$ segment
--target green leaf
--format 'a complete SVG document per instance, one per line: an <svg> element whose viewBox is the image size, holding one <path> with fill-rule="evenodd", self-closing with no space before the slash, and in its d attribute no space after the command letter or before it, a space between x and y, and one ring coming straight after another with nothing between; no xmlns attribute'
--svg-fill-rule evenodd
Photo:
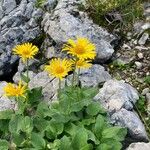
<svg viewBox="0 0 150 150"><path fill-rule="evenodd" d="M64 124L62 123L57 123L56 121L52 120L51 120L48 127L47 126L46 132L46 136L50 139L54 139L63 132L64 126Z"/></svg>
<svg viewBox="0 0 150 150"><path fill-rule="evenodd" d="M89 140L92 141L97 145L101 142L96 138L96 137L92 131L88 130L87 129L88 137L88 142Z"/></svg>
<svg viewBox="0 0 150 150"><path fill-rule="evenodd" d="M17 115L21 114L20 115L23 114L26 107L26 104L21 100L19 100L18 103L18 111L17 109L16 114L19 114Z"/></svg>
<svg viewBox="0 0 150 150"><path fill-rule="evenodd" d="M20 127L22 131L26 133L30 133L32 131L33 127L33 122L31 118L27 116L25 116L22 120L20 124Z"/></svg>
<svg viewBox="0 0 150 150"><path fill-rule="evenodd" d="M28 101L31 105L32 104L39 102L42 98L42 87L36 87L38 88L34 88L28 92Z"/></svg>
<svg viewBox="0 0 150 150"><path fill-rule="evenodd" d="M59 141L61 141L60 144L59 150L73 150L71 147L71 141L69 137L65 136L63 136L63 138Z"/></svg>
<svg viewBox="0 0 150 150"><path fill-rule="evenodd" d="M98 115L96 119L96 122L94 126L94 132L96 136L100 141L101 139L101 137L103 129L107 127L107 125L106 125L104 117L102 115Z"/></svg>
<svg viewBox="0 0 150 150"><path fill-rule="evenodd" d="M22 145L25 141L25 135L16 133L13 133L12 136L13 142L19 147L23 146Z"/></svg>
<svg viewBox="0 0 150 150"><path fill-rule="evenodd" d="M42 118L36 117L35 117L33 121L34 125L35 128L40 132L44 132L49 124L49 121Z"/></svg>
<svg viewBox="0 0 150 150"><path fill-rule="evenodd" d="M61 140L58 139L54 140L53 144L52 142L48 144L47 143L47 148L51 150L59 150L60 145L60 141Z"/></svg>
<svg viewBox="0 0 150 150"><path fill-rule="evenodd" d="M0 111L0 119L11 119L12 115L13 117L14 111L15 110L3 110L5 111Z"/></svg>
<svg viewBox="0 0 150 150"><path fill-rule="evenodd" d="M99 113L103 114L107 112L101 107L99 102L92 102L89 106L88 104L86 111L89 115L94 116L98 114Z"/></svg>
<svg viewBox="0 0 150 150"><path fill-rule="evenodd" d="M87 129L81 128L78 130L77 129L75 136L73 138L71 145L72 148L76 150L90 150L91 149L91 145L87 143L88 138L88 134L86 130Z"/></svg>
<svg viewBox="0 0 150 150"><path fill-rule="evenodd" d="M96 121L94 117L87 119L82 119L81 124L83 125L87 125L87 126L91 124L95 123L95 121Z"/></svg>
<svg viewBox="0 0 150 150"><path fill-rule="evenodd" d="M9 125L9 120L0 120L0 132L3 132L0 134L7 134L9 131L8 127Z"/></svg>
<svg viewBox="0 0 150 150"><path fill-rule="evenodd" d="M31 136L31 142L34 148L38 148L36 149L41 150L45 149L46 145L46 143L42 136L39 134L33 132Z"/></svg>
<svg viewBox="0 0 150 150"><path fill-rule="evenodd" d="M73 112L78 112L84 108L84 107L89 105L91 102L92 104L93 98L97 92L97 90L93 88L87 88L71 87L67 87L63 89L62 89L60 93L59 103L60 103L61 112L64 112L64 114L69 114Z"/></svg>
<svg viewBox="0 0 150 150"><path fill-rule="evenodd" d="M108 139L105 143L101 143L96 149L97 150L121 150L122 146L123 145L119 142L109 139L109 141Z"/></svg>
<svg viewBox="0 0 150 150"><path fill-rule="evenodd" d="M74 136L76 134L76 130L77 132L79 127L77 126L73 123L69 123L65 125L65 132L66 132L72 136Z"/></svg>
<svg viewBox="0 0 150 150"><path fill-rule="evenodd" d="M150 75L149 75L145 77L144 80L145 83L150 84Z"/></svg>
<svg viewBox="0 0 150 150"><path fill-rule="evenodd" d="M9 148L9 143L5 140L1 140L0 138L0 150L8 150Z"/></svg>
<svg viewBox="0 0 150 150"><path fill-rule="evenodd" d="M30 82L30 78L29 78L25 75L22 73L21 72L21 77L22 81L27 82L25 83L29 83Z"/></svg>
<svg viewBox="0 0 150 150"><path fill-rule="evenodd" d="M14 116L13 116L9 123L9 131L12 133L19 133L19 132L21 128L21 123L24 118L22 117L24 116L18 115Z"/></svg>
<svg viewBox="0 0 150 150"><path fill-rule="evenodd" d="M50 109L49 110L48 105L44 102L42 102L38 104L36 114L38 117L43 118L47 117L48 113L49 115Z"/></svg>
<svg viewBox="0 0 150 150"><path fill-rule="evenodd" d="M127 129L125 128L115 126L113 127L105 128L102 133L102 140L109 139L113 139L119 141L123 141L127 133Z"/></svg>

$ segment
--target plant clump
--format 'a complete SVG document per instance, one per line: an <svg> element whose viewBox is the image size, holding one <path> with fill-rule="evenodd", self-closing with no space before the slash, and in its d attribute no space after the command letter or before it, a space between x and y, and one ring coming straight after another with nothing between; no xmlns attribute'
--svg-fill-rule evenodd
<svg viewBox="0 0 150 150"><path fill-rule="evenodd" d="M63 88L61 86L61 82L70 71L73 71L73 75L77 72L79 73L80 69L91 67L91 62L94 57L96 53L94 44L90 43L86 38L82 38L83 41L88 41L89 47L84 42L79 43L72 40L72 43L69 45L67 50L69 55L71 54L72 58L68 59L64 59L56 58L52 59L49 65L45 65L45 71L47 71L49 75L53 75L55 77L59 79L58 99L49 105L43 101L42 88L43 87L39 87L31 89L29 88L28 84L30 80L28 74L22 74L22 80L19 85L13 84L8 83L4 89L5 95L12 99L16 100L18 104L18 108L15 110L6 110L0 112L0 149L7 150L17 150L21 149L26 150L81 150L109 150L107 149L116 150L121 150L123 141L127 133L127 129L117 126L113 126L109 123L107 113L101 106L99 102L93 100L98 91L98 88L81 87L77 84L78 85L74 84L74 75L71 87L67 85ZM81 51L83 55L77 55L72 54L72 48L76 50L80 54ZM83 54L83 49L80 47L84 48L84 52L86 55ZM10 93L14 90L14 95ZM89 55L86 54L88 51ZM31 59L31 57L27 60ZM25 61L22 62L26 63ZM28 62L27 67L28 69Z"/></svg>

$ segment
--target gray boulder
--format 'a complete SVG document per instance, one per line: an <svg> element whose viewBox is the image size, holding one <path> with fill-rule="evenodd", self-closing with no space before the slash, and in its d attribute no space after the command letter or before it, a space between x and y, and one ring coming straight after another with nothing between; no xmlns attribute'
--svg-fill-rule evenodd
<svg viewBox="0 0 150 150"><path fill-rule="evenodd" d="M122 108L111 116L111 120L112 124L118 125L124 127L126 127L128 130L130 136L134 139L140 141L147 141L148 139L147 134L145 130L145 128L138 115L135 113L131 111L125 110L127 109Z"/></svg>
<svg viewBox="0 0 150 150"><path fill-rule="evenodd" d="M59 80L55 78L51 77L46 73L48 72L41 72L39 73L32 78L31 77L31 81L29 83L29 88L42 87L43 87L43 91L42 89L43 92L44 100L50 103L52 100L56 100L57 98L57 91L59 87L58 84ZM62 82L62 86L64 85Z"/></svg>
<svg viewBox="0 0 150 150"><path fill-rule="evenodd" d="M44 30L47 35L49 35L56 45L57 49L61 48L63 43L65 43L69 38L73 38L73 40L76 36L81 37L86 37L96 44L97 50L97 56L96 61L100 62L104 62L108 60L112 55L114 51L113 48L110 43L114 40L116 39L113 35L109 34L106 30L96 25L88 18L86 13L79 11L78 8L79 1L77 0L59 0L58 3L53 12L50 13L46 12L43 18L42 25Z"/></svg>
<svg viewBox="0 0 150 150"><path fill-rule="evenodd" d="M41 34L41 31L39 21L43 14L42 10L39 9L35 7L35 5L34 0L26 1L28 0L21 0L20 3L16 4L16 0L2 0L0 3L0 48L1 46L0 53L0 76L4 76L10 73L17 66L16 62L18 59L18 57L12 55L12 48L18 44L20 44L26 42L30 42Z"/></svg>
<svg viewBox="0 0 150 150"><path fill-rule="evenodd" d="M150 143L138 142L139 143L134 143L130 144L130 146L125 150L150 150Z"/></svg>
<svg viewBox="0 0 150 150"><path fill-rule="evenodd" d="M111 75L107 72L103 66L96 64L94 65L91 66L93 67L86 69L81 69L80 71L79 80L82 86L85 87L98 87L105 82L111 79ZM73 75L69 75L66 80L66 82L69 84L67 85L71 85ZM75 82L77 85L77 73L75 76Z"/></svg>
<svg viewBox="0 0 150 150"><path fill-rule="evenodd" d="M115 125L120 125L127 128L132 139L133 139L136 141L141 141L139 140L147 141L148 139L145 129L143 124L138 116L133 110L134 105L139 98L138 93L132 86L122 81L112 80L108 80L110 81L106 81L103 87L103 88L100 89L98 94L95 96L95 100L99 100L104 108L109 112L111 122Z"/></svg>
<svg viewBox="0 0 150 150"><path fill-rule="evenodd" d="M124 81L110 80L106 82L105 83L102 89L100 89L98 94L96 95L95 99L100 100L100 101L105 108L106 109L111 113L121 109L122 108L124 108L128 110L132 110L134 108L132 103L136 104L135 103L139 98L138 93L133 87L128 84L123 82Z"/></svg>

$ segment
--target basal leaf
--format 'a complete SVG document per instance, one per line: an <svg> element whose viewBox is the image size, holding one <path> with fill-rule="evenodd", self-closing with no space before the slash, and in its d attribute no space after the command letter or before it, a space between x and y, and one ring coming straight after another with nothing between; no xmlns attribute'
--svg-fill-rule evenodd
<svg viewBox="0 0 150 150"><path fill-rule="evenodd" d="M92 102L89 106L88 104L86 111L89 115L94 116L98 114L99 113L103 114L106 113L104 109L101 107L99 102Z"/></svg>
<svg viewBox="0 0 150 150"><path fill-rule="evenodd" d="M14 110L9 109L9 110L0 111L0 119L11 119L12 115L14 114Z"/></svg>
<svg viewBox="0 0 150 150"><path fill-rule="evenodd" d="M86 130L87 129L81 128L75 132L77 133L75 134L71 143L71 147L76 150L89 150L90 149L90 145L87 143L88 139L88 134Z"/></svg>
<svg viewBox="0 0 150 150"><path fill-rule="evenodd" d="M57 123L56 121L52 120L51 120L49 124L49 126L47 126L46 132L46 136L50 139L55 139L58 135L62 133L64 128L64 124L62 123Z"/></svg>
<svg viewBox="0 0 150 150"><path fill-rule="evenodd" d="M33 146L35 148L39 150L41 150L45 149L46 145L46 143L42 136L40 134L36 133L33 132L31 136L31 143Z"/></svg>
<svg viewBox="0 0 150 150"><path fill-rule="evenodd" d="M23 132L30 133L32 131L33 127L33 121L30 117L26 116L21 120L20 125L20 127Z"/></svg>
<svg viewBox="0 0 150 150"><path fill-rule="evenodd" d="M96 119L96 122L94 126L94 132L98 139L100 140L101 138L103 129L106 127L106 124L103 116L102 115L98 115Z"/></svg>
<svg viewBox="0 0 150 150"><path fill-rule="evenodd" d="M60 141L60 145L59 150L73 150L71 147L71 141L69 137L65 136L63 136L63 137Z"/></svg>
<svg viewBox="0 0 150 150"><path fill-rule="evenodd" d="M102 133L102 139L113 139L119 141L123 141L127 133L127 129L125 128L115 126L113 127L105 128Z"/></svg>
<svg viewBox="0 0 150 150"><path fill-rule="evenodd" d="M28 102L31 104L39 102L42 98L42 87L36 87L38 88L34 88L28 92Z"/></svg>
<svg viewBox="0 0 150 150"><path fill-rule="evenodd" d="M21 129L21 123L24 118L22 117L24 116L18 115L14 116L13 116L10 121L9 124L9 131L12 133L19 133L19 132Z"/></svg>
<svg viewBox="0 0 150 150"><path fill-rule="evenodd" d="M38 104L36 114L38 117L44 118L48 115L50 110L48 106L45 102L42 102Z"/></svg>
<svg viewBox="0 0 150 150"><path fill-rule="evenodd" d="M8 150L9 149L9 145L8 141L0 139L0 150Z"/></svg>
<svg viewBox="0 0 150 150"><path fill-rule="evenodd" d="M17 145L19 147L24 146L22 144L24 143L26 139L25 140L25 135L17 133L13 133L12 136L13 144L14 142L16 146Z"/></svg>

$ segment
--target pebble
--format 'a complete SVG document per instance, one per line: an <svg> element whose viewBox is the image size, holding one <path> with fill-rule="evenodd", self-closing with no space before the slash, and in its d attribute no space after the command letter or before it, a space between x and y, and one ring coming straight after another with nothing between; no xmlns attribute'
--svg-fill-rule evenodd
<svg viewBox="0 0 150 150"><path fill-rule="evenodd" d="M146 93L146 99L149 105L150 105L150 93Z"/></svg>
<svg viewBox="0 0 150 150"><path fill-rule="evenodd" d="M139 38L138 44L143 45L145 44L149 37L149 34L145 32L144 34L143 32L143 34L140 39Z"/></svg>
<svg viewBox="0 0 150 150"><path fill-rule="evenodd" d="M129 45L125 44L123 44L122 48L126 50L131 50L131 47Z"/></svg>
<svg viewBox="0 0 150 150"><path fill-rule="evenodd" d="M148 50L150 48L143 46L137 46L134 48L141 51L142 50Z"/></svg>
<svg viewBox="0 0 150 150"><path fill-rule="evenodd" d="M139 52L137 55L139 59L143 59L144 58L143 53Z"/></svg>
<svg viewBox="0 0 150 150"><path fill-rule="evenodd" d="M142 63L141 63L137 61L135 63L137 69L141 69L142 67Z"/></svg>
<svg viewBox="0 0 150 150"><path fill-rule="evenodd" d="M144 88L141 94L144 95L145 95L150 92L150 89L149 88L145 88L145 90Z"/></svg>

